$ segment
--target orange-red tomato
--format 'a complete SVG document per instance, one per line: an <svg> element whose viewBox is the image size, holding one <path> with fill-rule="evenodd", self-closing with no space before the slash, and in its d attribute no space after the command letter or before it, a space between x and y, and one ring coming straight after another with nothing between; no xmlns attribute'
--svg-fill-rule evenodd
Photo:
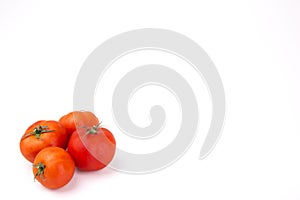
<svg viewBox="0 0 300 200"><path fill-rule="evenodd" d="M65 127L67 132L69 136L70 137L72 133L76 130L77 126L79 128L85 126L92 126L99 123L99 121L97 117L91 112L87 111L74 111L62 116L59 120L59 122Z"/></svg>
<svg viewBox="0 0 300 200"><path fill-rule="evenodd" d="M114 137L112 133L108 129L100 127L98 125L88 128L81 128L74 132L71 137L68 144L68 151L74 160L76 165L79 170L86 171L90 171L99 170L107 166L112 160L114 156L116 148L116 142Z"/></svg>
<svg viewBox="0 0 300 200"><path fill-rule="evenodd" d="M57 147L47 147L40 151L37 155L34 161L33 166L33 173L35 177L41 184L47 188L54 189L60 188L70 182L74 174L75 168L75 164L72 158L67 151L61 148Z"/></svg>
<svg viewBox="0 0 300 200"><path fill-rule="evenodd" d="M42 120L34 123L30 126L27 129L22 137L20 141L20 149L22 154L28 161L33 162L35 158L35 157L43 148L51 146L55 146L63 148L67 147L68 140L68 136L65 129L59 122L51 120L47 121L46 120Z"/></svg>

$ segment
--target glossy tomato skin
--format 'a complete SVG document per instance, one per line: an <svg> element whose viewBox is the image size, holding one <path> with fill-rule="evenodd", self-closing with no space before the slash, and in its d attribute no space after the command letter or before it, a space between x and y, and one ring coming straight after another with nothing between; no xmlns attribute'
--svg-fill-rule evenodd
<svg viewBox="0 0 300 200"><path fill-rule="evenodd" d="M68 151L73 158L76 166L79 170L84 171L92 171L99 170L107 166L112 160L114 156L116 147L116 142L114 137L112 133L108 129L100 127L97 130L95 134L87 133L87 130L83 128L79 129L73 133L69 141L68 146Z"/></svg>
<svg viewBox="0 0 300 200"><path fill-rule="evenodd" d="M63 148L67 148L68 136L65 129L59 122L51 120L42 120L34 123L30 126L27 129L23 135L20 141L20 149L22 154L28 161L33 162L35 158L35 157L43 148L51 146L55 146Z"/></svg>
<svg viewBox="0 0 300 200"><path fill-rule="evenodd" d="M51 189L56 189L62 187L70 182L70 181L74 175L75 168L75 164L72 158L67 151L61 148L57 147L47 147L40 151L37 155L34 161L33 166L33 172L35 179L39 181L44 187Z"/></svg>
<svg viewBox="0 0 300 200"><path fill-rule="evenodd" d="M67 133L69 136L70 137L72 133L76 130L76 127L91 126L92 126L99 123L99 121L97 117L91 112L87 111L74 111L62 116L59 120L59 121L66 129Z"/></svg>

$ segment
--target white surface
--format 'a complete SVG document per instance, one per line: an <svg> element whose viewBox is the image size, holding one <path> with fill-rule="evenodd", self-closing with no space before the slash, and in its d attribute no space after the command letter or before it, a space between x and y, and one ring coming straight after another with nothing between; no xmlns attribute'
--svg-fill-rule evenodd
<svg viewBox="0 0 300 200"><path fill-rule="evenodd" d="M300 136L299 132L300 106L299 84L300 66L299 56L300 48L300 4L297 0L253 1L240 0L220 1L108 1L104 2L96 1L42 1L1 0L0 5L0 70L2 139L0 140L1 156L0 174L1 178L1 199L8 197L14 198L20 195L25 199L41 198L45 200L57 198L72 199L92 198L107 199L156 199L160 198L217 199L300 199ZM117 34L134 29L147 27L164 28L179 32L198 42L210 56L218 69L224 84L227 101L226 121L222 136L217 146L205 160L197 160L205 131L201 130L191 148L178 162L162 171L145 175L128 175L106 169L101 172L85 173L77 172L70 185L55 191L44 189L39 183L34 182L30 164L19 154L19 138L30 124L40 119L57 119L62 115L72 110L72 97L75 80L81 65L92 50L107 39ZM136 119L144 113L132 113L131 117L137 115ZM173 98L166 93L165 98ZM133 101L141 98L137 95Z"/></svg>

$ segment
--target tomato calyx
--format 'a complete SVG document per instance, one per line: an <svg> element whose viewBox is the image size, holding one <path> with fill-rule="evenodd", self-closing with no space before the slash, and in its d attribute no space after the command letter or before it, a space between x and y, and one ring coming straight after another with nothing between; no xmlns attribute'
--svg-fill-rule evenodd
<svg viewBox="0 0 300 200"><path fill-rule="evenodd" d="M41 177L39 178L44 179L44 175L43 177L44 173L44 171L46 167L42 162L39 162L39 163L35 165L34 163L33 167L34 167L38 169L38 170L35 175L34 178L35 181L37 177Z"/></svg>
<svg viewBox="0 0 300 200"><path fill-rule="evenodd" d="M33 130L33 132L31 132L23 136L25 137L22 138L25 138L31 135L33 135L38 139L40 139L40 136L44 133L53 132L56 130L49 130L48 126L44 126L38 125L40 126L36 126Z"/></svg>
<svg viewBox="0 0 300 200"><path fill-rule="evenodd" d="M101 127L101 123L103 122L98 123L100 124L95 125L90 128L86 127L84 127L86 130L86 134L94 134L94 135L98 133L98 129Z"/></svg>

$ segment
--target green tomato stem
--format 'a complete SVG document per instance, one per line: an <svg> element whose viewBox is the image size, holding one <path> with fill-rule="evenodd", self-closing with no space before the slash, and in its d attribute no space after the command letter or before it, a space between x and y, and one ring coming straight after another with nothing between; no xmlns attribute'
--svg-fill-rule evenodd
<svg viewBox="0 0 300 200"><path fill-rule="evenodd" d="M86 129L86 133L89 134L97 134L98 130L99 127L100 129L101 125L102 122L99 123L99 124L92 126L92 128L83 127Z"/></svg>
<svg viewBox="0 0 300 200"><path fill-rule="evenodd" d="M23 136L25 137L22 138L25 138L31 135L33 135L38 139L40 139L40 136L44 133L53 132L56 130L49 130L48 126L42 126L40 125L36 127L33 129L33 132L31 132Z"/></svg>
<svg viewBox="0 0 300 200"><path fill-rule="evenodd" d="M44 171L46 167L42 162L40 162L36 165L34 165L32 166L38 169L38 170L35 175L34 178L34 182L38 176L43 179L44 178L43 174L44 176Z"/></svg>

